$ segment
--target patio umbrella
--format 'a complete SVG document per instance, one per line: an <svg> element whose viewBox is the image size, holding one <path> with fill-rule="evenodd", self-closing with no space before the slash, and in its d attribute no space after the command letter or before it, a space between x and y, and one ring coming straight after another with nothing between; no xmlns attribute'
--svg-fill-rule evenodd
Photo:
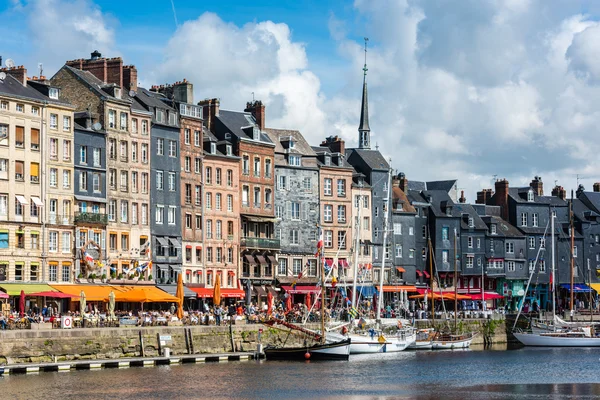
<svg viewBox="0 0 600 400"><path fill-rule="evenodd" d="M251 298L252 296L250 280L249 279L246 281L245 290L245 298L246 306L249 306L251 302Z"/></svg>
<svg viewBox="0 0 600 400"><path fill-rule="evenodd" d="M270 290L267 295L267 315L270 315L272 312L273 300L273 296Z"/></svg>
<svg viewBox="0 0 600 400"><path fill-rule="evenodd" d="M9 297L10 296L6 293L0 291L0 299L8 299Z"/></svg>
<svg viewBox="0 0 600 400"><path fill-rule="evenodd" d="M184 292L184 288L182 274L179 274L178 277L176 296L179 300L179 305L177 309L177 318L181 320L183 317Z"/></svg>
<svg viewBox="0 0 600 400"><path fill-rule="evenodd" d="M287 299L286 300L286 311L289 312L292 310L292 302L291 295L288 295Z"/></svg>
<svg viewBox="0 0 600 400"><path fill-rule="evenodd" d="M216 274L214 289L213 294L213 304L218 307L221 303L221 298L220 275Z"/></svg>
<svg viewBox="0 0 600 400"><path fill-rule="evenodd" d="M85 312L86 308L86 296L84 291L82 290L80 294L80 314L83 316Z"/></svg>
<svg viewBox="0 0 600 400"><path fill-rule="evenodd" d="M115 311L115 295L114 291L111 290L110 294L109 292L109 302L108 307L110 321L115 319L114 309Z"/></svg>
<svg viewBox="0 0 600 400"><path fill-rule="evenodd" d="M19 301L19 313L21 318L24 316L25 312L25 294L23 290L21 290Z"/></svg>

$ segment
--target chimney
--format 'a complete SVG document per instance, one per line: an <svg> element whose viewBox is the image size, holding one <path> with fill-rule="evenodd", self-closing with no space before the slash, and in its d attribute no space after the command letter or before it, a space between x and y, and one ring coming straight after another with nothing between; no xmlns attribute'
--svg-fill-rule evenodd
<svg viewBox="0 0 600 400"><path fill-rule="evenodd" d="M482 189L481 191L477 192L477 195L476 204L487 204L488 200L492 197L493 193L493 189Z"/></svg>
<svg viewBox="0 0 600 400"><path fill-rule="evenodd" d="M27 81L27 70L23 65L11 68L0 68L0 72L4 72L8 75L12 76L16 79L24 86L26 85Z"/></svg>
<svg viewBox="0 0 600 400"><path fill-rule="evenodd" d="M198 105L202 106L203 112L203 118L206 126L210 131L214 133L215 117L219 116L219 112L220 102L216 97L212 99L206 99L199 102L198 101Z"/></svg>
<svg viewBox="0 0 600 400"><path fill-rule="evenodd" d="M509 182L505 179L497 180L495 184L496 200L496 205L501 207L501 217L506 220L509 220L508 206L509 186Z"/></svg>
<svg viewBox="0 0 600 400"><path fill-rule="evenodd" d="M173 96L175 101L186 103L193 104L193 84L189 82L184 78L183 81L177 83L173 85Z"/></svg>
<svg viewBox="0 0 600 400"><path fill-rule="evenodd" d="M466 203L466 198L464 196L464 190L461 190L461 197L459 199L459 203L464 203L462 204Z"/></svg>
<svg viewBox="0 0 600 400"><path fill-rule="evenodd" d="M339 153L343 155L345 155L345 141L337 136L331 136L329 137L328 137L322 142L320 146L323 147L328 147L331 152L334 153Z"/></svg>
<svg viewBox="0 0 600 400"><path fill-rule="evenodd" d="M88 71L104 83L111 83L128 90L130 89L130 83L135 85L134 91L137 89L137 71L134 66L124 67L122 57L109 58L103 58L101 53L96 50L91 54L91 59L80 59L68 61L67 60L66 65L81 70ZM133 71L127 71L128 77L125 76L125 68L129 68L133 68ZM128 85L124 87L125 80Z"/></svg>
<svg viewBox="0 0 600 400"><path fill-rule="evenodd" d="M107 73L106 71L107 79L107 83L115 84L122 88L123 86L123 62L121 57L116 57L107 60L106 63Z"/></svg>
<svg viewBox="0 0 600 400"><path fill-rule="evenodd" d="M537 196L543 196L543 185L542 178L539 176L535 176L533 180L531 181L530 186L533 189Z"/></svg>
<svg viewBox="0 0 600 400"><path fill-rule="evenodd" d="M399 182L399 188L405 193L409 192L408 191L408 180L403 172L402 172L398 174Z"/></svg>
<svg viewBox="0 0 600 400"><path fill-rule="evenodd" d="M131 90L137 91L138 83L137 69L133 64L128 66L123 66L123 76L122 78L123 88L128 91Z"/></svg>
<svg viewBox="0 0 600 400"><path fill-rule="evenodd" d="M558 185L554 187L551 194L553 195L551 196L557 197L563 200L566 200L566 190L561 186Z"/></svg>
<svg viewBox="0 0 600 400"><path fill-rule="evenodd" d="M91 60L96 60L102 57L101 53L97 50L95 50L95 51L91 53Z"/></svg>
<svg viewBox="0 0 600 400"><path fill-rule="evenodd" d="M596 192L600 192L600 182L597 182L593 184L593 191Z"/></svg>
<svg viewBox="0 0 600 400"><path fill-rule="evenodd" d="M246 109L243 111L252 113L252 114L256 120L258 126L261 131L263 131L265 127L265 107L260 100L256 100L252 102L247 102Z"/></svg>

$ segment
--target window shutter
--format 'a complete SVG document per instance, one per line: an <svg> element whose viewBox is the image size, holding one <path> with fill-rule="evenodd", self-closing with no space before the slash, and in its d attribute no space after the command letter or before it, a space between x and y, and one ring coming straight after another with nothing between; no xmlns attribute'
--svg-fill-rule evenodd
<svg viewBox="0 0 600 400"><path fill-rule="evenodd" d="M106 232L104 231L102 231L101 236L101 243L100 245L103 251L104 250L105 252L106 248Z"/></svg>
<svg viewBox="0 0 600 400"><path fill-rule="evenodd" d="M39 145L39 133L40 133L39 129L33 128L31 128L31 144L34 145Z"/></svg>
<svg viewBox="0 0 600 400"><path fill-rule="evenodd" d="M16 162L15 163L15 173L18 174L23 175L24 165L22 161L18 161Z"/></svg>
<svg viewBox="0 0 600 400"><path fill-rule="evenodd" d="M291 205L291 201L286 201L286 217L287 219L291 219L292 215Z"/></svg>
<svg viewBox="0 0 600 400"><path fill-rule="evenodd" d="M24 127L20 126L16 126L16 142L19 142L24 143Z"/></svg>
<svg viewBox="0 0 600 400"><path fill-rule="evenodd" d="M302 220L305 221L308 219L307 214L307 209L306 204L300 203L301 215Z"/></svg>

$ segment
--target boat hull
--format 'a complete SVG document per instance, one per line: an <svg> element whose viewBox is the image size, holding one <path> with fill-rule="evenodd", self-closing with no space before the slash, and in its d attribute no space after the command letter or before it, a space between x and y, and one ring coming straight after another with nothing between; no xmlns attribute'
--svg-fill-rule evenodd
<svg viewBox="0 0 600 400"><path fill-rule="evenodd" d="M267 360L344 360L349 359L351 340L347 339L339 342L321 344L305 347L281 348L265 348L264 351ZM309 357L305 356L308 352Z"/></svg>
<svg viewBox="0 0 600 400"><path fill-rule="evenodd" d="M380 342L377 335L373 336L356 334L348 334L349 338L351 339L350 352L352 354L382 353L399 352L403 351L416 340L415 335L397 336L385 337L384 341Z"/></svg>
<svg viewBox="0 0 600 400"><path fill-rule="evenodd" d="M433 344L431 340L426 340L428 341L416 341L410 345L409 344L408 349L413 350L428 350L432 349L432 344Z"/></svg>
<svg viewBox="0 0 600 400"><path fill-rule="evenodd" d="M433 350L440 349L454 349L469 348L472 342L473 336L469 338L451 340L453 339L445 340L442 339L438 340L433 340L431 347Z"/></svg>
<svg viewBox="0 0 600 400"><path fill-rule="evenodd" d="M513 333L516 338L525 346L546 347L600 347L600 338L588 337L572 337L560 336L544 335L524 333Z"/></svg>

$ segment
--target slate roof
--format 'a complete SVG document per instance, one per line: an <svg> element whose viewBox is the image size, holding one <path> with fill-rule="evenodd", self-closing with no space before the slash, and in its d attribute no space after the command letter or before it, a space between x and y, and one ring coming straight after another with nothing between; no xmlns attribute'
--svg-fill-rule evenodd
<svg viewBox="0 0 600 400"><path fill-rule="evenodd" d="M31 87L22 85L20 81L8 74L6 74L6 78L0 82L0 94L2 94L11 97L20 98L26 100L42 102L51 102L57 104L67 105L67 103L62 103L51 99L45 96L41 93Z"/></svg>
<svg viewBox="0 0 600 400"><path fill-rule="evenodd" d="M426 198L425 196L431 196L431 207L435 216L438 217L448 217L448 216L443 208L443 203L453 206L451 217L460 217L460 213L457 212L454 206L454 203L446 191L440 190L422 191L422 195Z"/></svg>
<svg viewBox="0 0 600 400"><path fill-rule="evenodd" d="M282 144L282 139L292 137L294 141L294 148L289 150L291 154L299 154L309 156L316 156L315 152L308 143L302 134L296 130L265 128L265 132L269 138L275 145L275 153L285 154L286 150Z"/></svg>
<svg viewBox="0 0 600 400"><path fill-rule="evenodd" d="M416 209L411 205L407 196L403 191L403 190L398 187L392 187L392 199L393 209L392 207L393 212L399 212L416 213ZM396 204L401 202L402 206L402 210L397 210Z"/></svg>
<svg viewBox="0 0 600 400"><path fill-rule="evenodd" d="M587 192L583 192L577 197L582 201L589 207L593 210L600 213L600 192L589 192L585 191Z"/></svg>
<svg viewBox="0 0 600 400"><path fill-rule="evenodd" d="M473 219L474 225L473 229L481 229L485 230L489 228L487 226L484 222L473 207L472 205L463 203L455 203L453 207L453 213L458 212L461 217L461 228L466 229L472 229L468 224L468 219L466 222L462 216L463 214L467 214Z"/></svg>
<svg viewBox="0 0 600 400"><path fill-rule="evenodd" d="M408 187L409 191L423 191L427 190L427 187L425 182L419 181L414 181L408 180Z"/></svg>
<svg viewBox="0 0 600 400"><path fill-rule="evenodd" d="M119 99L111 95L109 91L104 90L108 85L96 77L88 71L80 70L67 65L65 65L60 69L65 69L77 77L82 81L96 93L96 95L108 98L112 101L120 101L128 103L131 101L129 100Z"/></svg>
<svg viewBox="0 0 600 400"><path fill-rule="evenodd" d="M243 128L252 126L256 126L256 122L251 112L242 112L223 110L221 109L216 117L232 134L240 138L253 139L253 136L242 129ZM271 139L263 132L260 133L260 142L272 143Z"/></svg>
<svg viewBox="0 0 600 400"><path fill-rule="evenodd" d="M428 203L426 198L423 196L423 192L419 190L410 190L410 187L407 194L408 199L410 200L411 204L416 202L421 203Z"/></svg>
<svg viewBox="0 0 600 400"><path fill-rule="evenodd" d="M518 229L506 221L501 218L497 216L483 216L482 219L488 227L492 224L496 224L496 235L489 235L492 237L496 236L503 237L508 237L525 238L522 232Z"/></svg>
<svg viewBox="0 0 600 400"><path fill-rule="evenodd" d="M152 92L144 88L138 88L137 94L135 97L137 101L138 101L147 107L159 108L161 109L176 110L166 103L161 100L161 98L167 98L160 93Z"/></svg>
<svg viewBox="0 0 600 400"><path fill-rule="evenodd" d="M377 150L365 149L351 148L346 150L346 158L351 165L356 157L362 159L365 164L372 170L383 170L387 171L389 169L389 165L381 153Z"/></svg>
<svg viewBox="0 0 600 400"><path fill-rule="evenodd" d="M320 167L343 168L350 169L355 169L346 159L342 153L341 157L338 159L341 161L339 165L333 162L333 154L328 147L322 146L311 146L311 149L316 153L317 157L317 165ZM325 153L331 156L331 165L325 165L325 163L321 161L323 157L319 154Z"/></svg>
<svg viewBox="0 0 600 400"><path fill-rule="evenodd" d="M434 181L426 182L426 186L427 190L443 190L447 192L448 192L453 189L456 183L456 180L444 180L442 181ZM409 183L410 185L410 180Z"/></svg>
<svg viewBox="0 0 600 400"><path fill-rule="evenodd" d="M519 188L509 188L509 196L514 199L515 202L520 203L539 204L543 204L555 206L566 206L569 204L564 200L560 199L559 197L553 196L539 196L534 192L534 202L528 202L527 197L530 187L521 187Z"/></svg>

